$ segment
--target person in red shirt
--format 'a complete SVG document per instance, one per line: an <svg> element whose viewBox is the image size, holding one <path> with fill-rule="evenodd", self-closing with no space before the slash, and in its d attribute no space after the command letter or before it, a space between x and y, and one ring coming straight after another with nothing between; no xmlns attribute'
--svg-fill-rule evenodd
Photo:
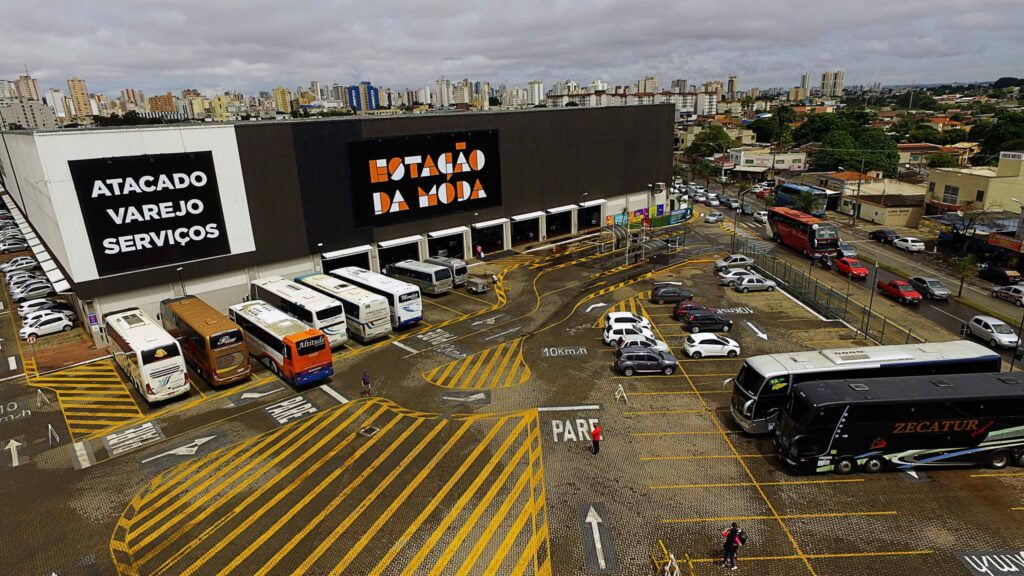
<svg viewBox="0 0 1024 576"><path fill-rule="evenodd" d="M592 443L592 454L597 455L599 451L600 442L602 438L602 429L600 425L596 425L591 431Z"/></svg>
<svg viewBox="0 0 1024 576"><path fill-rule="evenodd" d="M736 560L737 549L743 544L740 535L741 531L736 522L733 522L730 527L722 531L722 535L725 540L723 544L723 557L722 566L731 566L732 571L737 569Z"/></svg>

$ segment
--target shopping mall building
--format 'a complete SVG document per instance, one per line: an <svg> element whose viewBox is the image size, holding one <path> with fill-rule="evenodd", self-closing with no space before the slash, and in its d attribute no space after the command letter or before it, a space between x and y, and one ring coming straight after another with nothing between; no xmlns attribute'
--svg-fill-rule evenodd
<svg viewBox="0 0 1024 576"><path fill-rule="evenodd" d="M634 217L669 210L657 184L671 180L674 111L671 105L416 115L367 119L357 117L342 119L0 133L5 202L32 228L27 239L57 289L73 294L96 333L104 312L136 305L155 315L160 300L188 292L222 309L246 296L249 281L267 275L289 276L355 264L377 270L399 260L441 254L456 257L473 256L478 245L487 254L599 228L623 213Z"/></svg>

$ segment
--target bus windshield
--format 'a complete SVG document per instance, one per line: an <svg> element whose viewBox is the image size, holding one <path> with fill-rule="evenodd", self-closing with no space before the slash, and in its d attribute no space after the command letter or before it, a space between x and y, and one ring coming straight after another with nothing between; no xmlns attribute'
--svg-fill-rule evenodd
<svg viewBox="0 0 1024 576"><path fill-rule="evenodd" d="M435 281L439 281L449 279L451 278L451 271L447 267L443 267L435 272Z"/></svg>
<svg viewBox="0 0 1024 576"><path fill-rule="evenodd" d="M175 344L168 344L163 346L147 349L141 352L142 361L144 365L165 360L171 358L179 356L180 352L178 346Z"/></svg>
<svg viewBox="0 0 1024 576"><path fill-rule="evenodd" d="M816 231L816 237L819 239L834 239L838 238L838 234L836 229L832 226L826 225L819 225L819 227Z"/></svg>
<svg viewBox="0 0 1024 576"><path fill-rule="evenodd" d="M741 368L735 379L736 385L750 396L757 396L765 377L745 363Z"/></svg>
<svg viewBox="0 0 1024 576"><path fill-rule="evenodd" d="M340 316L344 313L342 306L330 306L330 307L320 310L316 313L318 321L334 318Z"/></svg>

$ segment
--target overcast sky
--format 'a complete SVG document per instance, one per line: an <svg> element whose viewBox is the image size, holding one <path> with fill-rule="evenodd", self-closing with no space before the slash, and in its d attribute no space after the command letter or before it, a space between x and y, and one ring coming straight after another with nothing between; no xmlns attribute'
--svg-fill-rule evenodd
<svg viewBox="0 0 1024 576"><path fill-rule="evenodd" d="M846 85L878 81L889 84L992 80L1000 76L1024 76L1024 7L1021 0L633 0L522 0L343 2L192 0L35 2L0 0L0 78L14 79L27 64L42 89L65 86L66 79L76 75L86 80L90 91L114 94L128 86L151 93L192 87L208 92L230 89L246 92L308 84L310 80L348 84L364 80L395 89L424 87L441 76L519 85L538 78L548 85L567 78L585 84L599 78L611 85L632 83L646 75L655 75L663 87L676 77L696 83L738 74L741 88L797 85L801 74L809 71L816 86L824 69L845 69Z"/></svg>

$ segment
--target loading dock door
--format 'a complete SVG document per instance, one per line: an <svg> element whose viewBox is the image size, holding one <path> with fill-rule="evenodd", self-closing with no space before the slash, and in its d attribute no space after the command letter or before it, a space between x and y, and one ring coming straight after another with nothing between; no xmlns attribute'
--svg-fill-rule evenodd
<svg viewBox="0 0 1024 576"><path fill-rule="evenodd" d="M384 248L378 247L378 257L381 270L385 269L389 266L397 262L408 259L416 260L420 260L419 242L410 242L410 243Z"/></svg>
<svg viewBox="0 0 1024 576"><path fill-rule="evenodd" d="M356 266L367 270L371 269L370 259L372 248L369 244L361 246L323 253L321 255L321 269L325 272L344 267L351 266Z"/></svg>
<svg viewBox="0 0 1024 576"><path fill-rule="evenodd" d="M474 224L471 230L471 249L474 253L473 256L476 256L476 247L479 246L483 249L485 254L489 254L499 252L505 250L505 226L508 220L504 218L496 220Z"/></svg>
<svg viewBox="0 0 1024 576"><path fill-rule="evenodd" d="M577 224L578 231L601 227L601 205L595 205L578 209Z"/></svg>
<svg viewBox="0 0 1024 576"><path fill-rule="evenodd" d="M429 256L444 256L461 259L465 259L465 233L468 229L464 226L428 233L427 250Z"/></svg>
<svg viewBox="0 0 1024 576"><path fill-rule="evenodd" d="M547 235L549 239L555 237L568 235L572 233L572 208L552 213L550 210L546 217Z"/></svg>
<svg viewBox="0 0 1024 576"><path fill-rule="evenodd" d="M511 225L511 244L514 247L539 240L540 236L540 221L539 217L534 217L517 221L514 220Z"/></svg>

